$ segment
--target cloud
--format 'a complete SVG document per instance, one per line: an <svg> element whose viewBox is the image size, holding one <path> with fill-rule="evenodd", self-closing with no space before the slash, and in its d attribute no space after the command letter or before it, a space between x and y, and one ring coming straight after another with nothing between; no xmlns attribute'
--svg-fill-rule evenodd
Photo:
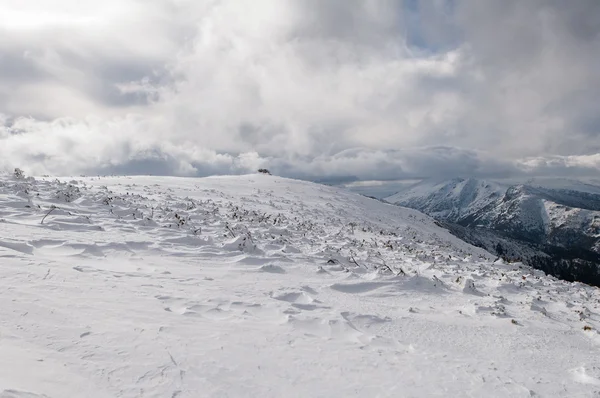
<svg viewBox="0 0 600 398"><path fill-rule="evenodd" d="M599 7L595 0L582 0L570 5L559 1L503 2L466 0L404 1L385 0L341 1L260 0L255 2L166 0L109 0L102 2L63 0L52 2L7 0L0 5L0 64L0 109L5 115L0 126L0 168L21 167L33 173L54 174L141 173L191 175L246 172L266 166L283 175L315 179L393 179L469 175L482 177L557 173L573 175L596 172L600 167L595 158L600 151L600 57Z"/></svg>
<svg viewBox="0 0 600 398"><path fill-rule="evenodd" d="M504 178L520 176L560 175L595 176L600 168L600 155L560 156L513 159L495 157L486 152L444 146L407 148L402 150L385 150L357 147L330 154L298 155L291 152L284 152L270 156L251 151L236 153L221 153L191 142L165 140L159 135L144 135L144 131L151 131L156 122L152 120L131 116L125 119L106 121L96 118L89 118L85 121L63 118L48 122L25 118L0 120L0 169L9 170L17 165L30 174L75 175L140 174L196 176L251 173L262 167L268 168L276 174L296 178L333 182L365 180L397 180L431 178L442 179L456 177Z"/></svg>
<svg viewBox="0 0 600 398"><path fill-rule="evenodd" d="M600 168L600 154L595 154L591 155L569 156L555 156L531 158L520 160L517 165L526 173L537 176L563 176L596 177Z"/></svg>

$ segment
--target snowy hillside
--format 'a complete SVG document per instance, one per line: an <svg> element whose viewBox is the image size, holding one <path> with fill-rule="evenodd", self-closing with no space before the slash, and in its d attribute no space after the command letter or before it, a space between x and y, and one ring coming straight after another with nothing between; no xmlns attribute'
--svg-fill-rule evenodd
<svg viewBox="0 0 600 398"><path fill-rule="evenodd" d="M463 242L417 211L389 205L335 188L263 175L195 179L146 177L16 179L10 175L0 179L0 397L330 397L337 396L394 397L452 396L493 397L590 397L600 393L600 291L587 285L566 283L519 264L492 263L494 256Z"/></svg>

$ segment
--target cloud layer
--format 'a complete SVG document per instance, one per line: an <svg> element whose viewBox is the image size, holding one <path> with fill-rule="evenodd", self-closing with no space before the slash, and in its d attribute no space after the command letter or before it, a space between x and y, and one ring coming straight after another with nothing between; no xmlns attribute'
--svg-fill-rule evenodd
<svg viewBox="0 0 600 398"><path fill-rule="evenodd" d="M0 168L20 167L34 174L157 174L200 175L249 172L264 166L286 176L317 179L330 178L386 179L456 176L565 175L593 174L600 170L600 24L600 5L594 0L561 1L387 0L374 1L262 0L256 2L165 0L109 0L102 2L63 0L53 2L6 0L0 7Z"/></svg>

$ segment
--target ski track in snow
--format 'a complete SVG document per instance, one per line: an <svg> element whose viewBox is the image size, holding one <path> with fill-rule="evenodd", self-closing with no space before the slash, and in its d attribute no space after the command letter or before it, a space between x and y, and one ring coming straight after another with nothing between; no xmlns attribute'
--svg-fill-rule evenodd
<svg viewBox="0 0 600 398"><path fill-rule="evenodd" d="M270 176L254 175L197 179L154 177L48 178L17 180L4 175L0 182L0 398L81 397L469 397L600 397L600 294L597 288L560 281L519 264L492 263L494 257L455 238L419 212L388 205L335 188Z"/></svg>

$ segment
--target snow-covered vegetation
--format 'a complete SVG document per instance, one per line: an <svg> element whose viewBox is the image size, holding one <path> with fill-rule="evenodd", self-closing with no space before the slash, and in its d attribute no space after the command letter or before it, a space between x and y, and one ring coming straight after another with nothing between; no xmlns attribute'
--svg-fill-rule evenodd
<svg viewBox="0 0 600 398"><path fill-rule="evenodd" d="M600 290L586 285L561 281L518 263L505 263L485 251L464 243L421 213L326 186L260 174L244 176L195 179L151 177L28 178L23 175L0 177L0 397L200 397L462 396L511 397L550 396L593 396L600 392Z"/></svg>

